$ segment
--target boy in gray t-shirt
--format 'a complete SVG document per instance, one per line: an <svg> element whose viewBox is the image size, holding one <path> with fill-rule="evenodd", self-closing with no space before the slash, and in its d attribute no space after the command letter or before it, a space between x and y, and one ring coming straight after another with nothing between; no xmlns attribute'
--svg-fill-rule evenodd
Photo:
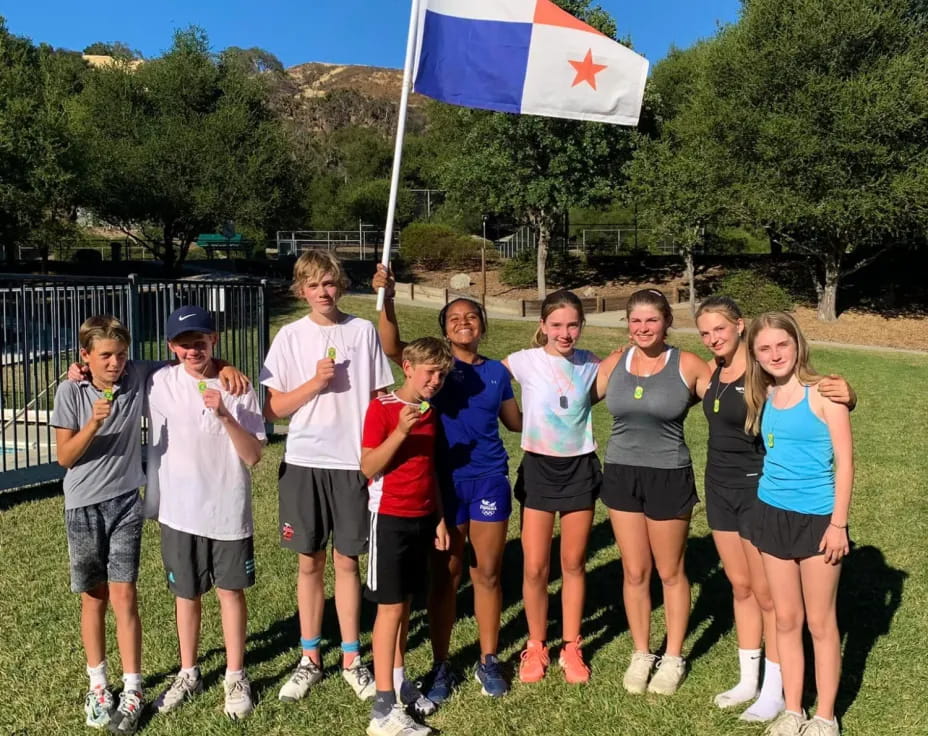
<svg viewBox="0 0 928 736"><path fill-rule="evenodd" d="M106 314L87 318L79 330L80 355L87 368L81 379L62 382L57 389L51 421L56 430L57 462L68 469L64 479L65 515L72 592L81 593L81 629L90 685L84 701L86 725L119 733L135 733L143 707L141 676L141 629L136 592L143 518L139 488L145 481L141 463L141 425L148 376L166 363L128 360L130 333L117 319ZM115 614L124 686L117 709L107 682L105 620L107 605L111 604ZM73 366L69 376L81 375L80 368ZM241 376L234 368L228 368L229 375Z"/></svg>

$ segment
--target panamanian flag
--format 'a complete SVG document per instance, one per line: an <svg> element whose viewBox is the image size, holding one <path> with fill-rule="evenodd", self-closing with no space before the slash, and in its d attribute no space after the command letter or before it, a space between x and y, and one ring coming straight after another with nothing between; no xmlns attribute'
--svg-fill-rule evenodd
<svg viewBox="0 0 928 736"><path fill-rule="evenodd" d="M648 69L647 60L564 11L550 0L421 0L414 77L414 91L450 104L504 112L586 120L633 126L638 124Z"/></svg>

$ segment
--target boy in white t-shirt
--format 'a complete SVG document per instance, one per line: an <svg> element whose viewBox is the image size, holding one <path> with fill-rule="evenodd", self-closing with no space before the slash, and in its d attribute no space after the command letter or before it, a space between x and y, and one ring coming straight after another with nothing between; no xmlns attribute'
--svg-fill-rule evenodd
<svg viewBox="0 0 928 736"><path fill-rule="evenodd" d="M250 468L260 460L265 438L263 421L256 395L251 387L242 397L220 391L217 366L211 355L218 338L211 314L197 306L183 306L171 314L166 325L167 344L180 363L157 372L150 379L148 395L150 431L146 507L150 513L156 503L161 532L162 555L169 588L176 597L176 618L182 669L154 704L156 712L168 712L204 690L197 663L202 595L215 585L220 605L227 664L225 679L225 713L234 720L248 715L253 709L252 689L244 670L247 611L244 589L254 584L255 574Z"/></svg>
<svg viewBox="0 0 928 736"><path fill-rule="evenodd" d="M364 415L373 396L393 383L392 373L373 324L342 312L336 306L348 282L340 262L327 251L309 250L295 262L293 292L309 304L310 314L281 328L272 343L259 379L268 388L264 412L269 421L290 416L285 455L279 474L279 514L281 545L298 553L297 602L299 615L302 657L294 672L280 690L279 699L288 702L299 700L322 678L321 635L324 600L324 573L328 540L332 536L336 607L342 641L342 674L360 699L374 697L375 687L370 670L361 662L359 639L361 596L357 557L366 551L368 539L367 480L360 471L360 450Z"/></svg>

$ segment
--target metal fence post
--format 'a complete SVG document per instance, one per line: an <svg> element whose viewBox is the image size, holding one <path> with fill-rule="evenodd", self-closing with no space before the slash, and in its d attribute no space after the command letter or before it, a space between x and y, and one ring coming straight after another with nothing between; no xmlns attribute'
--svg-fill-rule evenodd
<svg viewBox="0 0 928 736"><path fill-rule="evenodd" d="M138 275L133 273L128 275L128 298L127 302L128 318L128 327L131 338L131 343L129 353L129 358L133 360L141 359L140 311L140 306L139 287L137 281Z"/></svg>
<svg viewBox="0 0 928 736"><path fill-rule="evenodd" d="M261 279L257 300L259 316L258 323L258 371L259 375L269 348L270 334L269 316L267 292L269 282L265 279ZM256 376L258 398L263 408L266 397L266 389ZM265 432L268 437L273 434L274 424L265 420Z"/></svg>

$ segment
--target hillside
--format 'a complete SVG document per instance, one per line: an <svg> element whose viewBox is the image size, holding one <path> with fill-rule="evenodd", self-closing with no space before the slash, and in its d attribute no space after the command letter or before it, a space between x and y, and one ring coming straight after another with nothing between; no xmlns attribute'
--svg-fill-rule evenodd
<svg viewBox="0 0 928 736"><path fill-rule="evenodd" d="M285 116L304 128L313 131L329 132L352 125L376 128L387 134L392 134L396 124L396 113L400 98L402 82L402 70L365 66L328 64L319 62L312 62L293 66L286 70L286 76L275 82L273 98L275 107ZM410 125L414 128L423 124L424 116L421 110L426 98L413 94L410 99Z"/></svg>

